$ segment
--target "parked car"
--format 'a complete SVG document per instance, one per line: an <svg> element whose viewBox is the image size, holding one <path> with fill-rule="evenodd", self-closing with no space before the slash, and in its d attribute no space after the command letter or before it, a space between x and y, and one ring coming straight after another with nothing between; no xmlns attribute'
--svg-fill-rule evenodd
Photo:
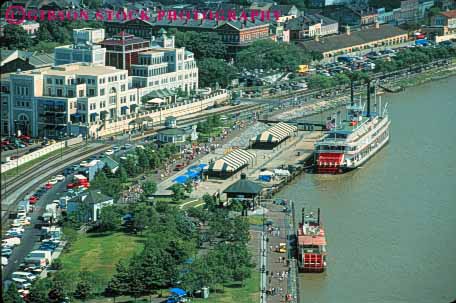
<svg viewBox="0 0 456 303"><path fill-rule="evenodd" d="M1 256L3 257L7 257L11 256L11 255L13 251L11 248L4 247L6 248L2 248L1 252Z"/></svg>
<svg viewBox="0 0 456 303"><path fill-rule="evenodd" d="M48 184L54 185L58 183L58 181L55 177L53 178L49 180L48 179Z"/></svg>
<svg viewBox="0 0 456 303"><path fill-rule="evenodd" d="M44 185L44 188L47 190L49 190L53 188L53 184L49 183L48 183Z"/></svg>
<svg viewBox="0 0 456 303"><path fill-rule="evenodd" d="M31 196L29 199L30 204L34 204L38 202L37 201L40 199L36 196Z"/></svg>
<svg viewBox="0 0 456 303"><path fill-rule="evenodd" d="M104 154L109 155L113 155L114 153L115 152L111 149L108 150L104 152L106 153Z"/></svg>
<svg viewBox="0 0 456 303"><path fill-rule="evenodd" d="M60 182L61 181L65 180L65 176L61 175L57 175L55 178L56 180Z"/></svg>

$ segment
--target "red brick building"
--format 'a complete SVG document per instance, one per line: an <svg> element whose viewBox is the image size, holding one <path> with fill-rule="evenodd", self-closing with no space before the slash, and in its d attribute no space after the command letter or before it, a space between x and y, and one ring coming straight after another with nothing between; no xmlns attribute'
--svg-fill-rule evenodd
<svg viewBox="0 0 456 303"><path fill-rule="evenodd" d="M131 72L130 65L138 63L138 54L143 51L150 49L150 41L127 33L123 31L115 35L111 38L106 39L99 43L102 47L106 48L106 60L105 64L109 66L114 66L119 69L124 69L129 71L129 75Z"/></svg>

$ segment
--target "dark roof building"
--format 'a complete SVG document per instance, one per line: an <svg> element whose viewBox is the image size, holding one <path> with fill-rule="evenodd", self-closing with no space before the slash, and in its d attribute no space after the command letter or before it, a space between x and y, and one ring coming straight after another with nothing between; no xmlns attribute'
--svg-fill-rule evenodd
<svg viewBox="0 0 456 303"><path fill-rule="evenodd" d="M15 72L19 69L22 71L30 70L39 68L52 66L54 62L54 54L46 54L48 53L41 54L32 52L16 50L1 50L1 58L0 67L3 73Z"/></svg>
<svg viewBox="0 0 456 303"><path fill-rule="evenodd" d="M131 72L130 66L134 64L138 64L139 53L146 50L150 49L150 41L144 39L140 37L137 37L124 31L122 31L111 38L106 39L99 43L102 47L106 49L106 65L115 67L119 69L124 69L129 71L129 75Z"/></svg>
<svg viewBox="0 0 456 303"><path fill-rule="evenodd" d="M85 211L85 213L77 213L80 217L79 219L83 222L97 221L100 217L101 211L102 208L113 204L113 198L109 197L96 190L89 190L89 191L80 195L69 200L67 204L67 212L70 214L78 211L83 203L87 206L81 209Z"/></svg>
<svg viewBox="0 0 456 303"><path fill-rule="evenodd" d="M285 25L286 29L290 30L290 40L300 40L317 36L325 36L339 33L338 32L338 22L332 19L319 14L308 14L288 20Z"/></svg>
<svg viewBox="0 0 456 303"><path fill-rule="evenodd" d="M261 194L263 187L262 185L256 182L247 179L246 174L241 174L240 179L225 189L223 193L227 194L227 198L253 198Z"/></svg>
<svg viewBox="0 0 456 303"><path fill-rule="evenodd" d="M322 54L324 58L328 58L343 54L351 53L358 50L367 49L384 45L392 45L402 43L408 40L408 35L406 31L394 26L388 24L353 32L348 28L346 33L340 35L330 36L325 38L321 38L309 41L300 42L299 45L308 51L318 52Z"/></svg>
<svg viewBox="0 0 456 303"><path fill-rule="evenodd" d="M254 208L257 203L259 197L260 197L264 187L260 184L253 181L248 180L245 174L243 173L238 181L237 181L224 190L223 193L227 194L228 204L233 199L241 200L243 206L242 215L247 215L247 208Z"/></svg>
<svg viewBox="0 0 456 303"><path fill-rule="evenodd" d="M233 21L221 21L206 19L193 19L195 18L185 19L169 20L165 17L158 21L158 18L151 18L149 21L137 19L120 22L109 22L106 29L109 34L114 34L120 31L124 31L149 40L152 36L159 35L159 31L163 29L175 28L181 31L214 32L221 36L223 43L227 45L229 53L235 53L238 49L249 45L255 41L263 39L270 39L271 35L269 31L269 23L258 19L253 22L249 19L244 21L240 19Z"/></svg>

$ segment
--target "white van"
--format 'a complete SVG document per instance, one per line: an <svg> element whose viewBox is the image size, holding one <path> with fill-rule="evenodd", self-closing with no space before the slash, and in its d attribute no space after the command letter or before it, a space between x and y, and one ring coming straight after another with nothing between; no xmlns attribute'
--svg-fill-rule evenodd
<svg viewBox="0 0 456 303"><path fill-rule="evenodd" d="M14 238L3 239L2 242L2 246L15 246L20 245L21 241L21 239L17 237L12 237Z"/></svg>
<svg viewBox="0 0 456 303"><path fill-rule="evenodd" d="M21 272L17 271L19 272L13 272L12 275L12 279L24 279L31 282L35 280L37 277L38 276L31 274L33 273L27 272Z"/></svg>

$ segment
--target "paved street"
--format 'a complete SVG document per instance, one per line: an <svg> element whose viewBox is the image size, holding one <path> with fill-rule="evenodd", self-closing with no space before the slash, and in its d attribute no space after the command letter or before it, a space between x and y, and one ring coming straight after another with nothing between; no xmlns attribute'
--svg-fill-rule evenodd
<svg viewBox="0 0 456 303"><path fill-rule="evenodd" d="M4 267L2 274L2 281L9 279L12 272L16 271L19 265L31 250L32 251L35 244L40 238L41 230L35 228L35 224L39 223L38 217L42 215L45 209L45 205L62 196L66 186L66 181L58 183L50 190L45 193L35 205L34 211L30 214L31 218L31 224L27 227L26 227L21 240L21 244L14 249L12 254L8 260L8 265Z"/></svg>

